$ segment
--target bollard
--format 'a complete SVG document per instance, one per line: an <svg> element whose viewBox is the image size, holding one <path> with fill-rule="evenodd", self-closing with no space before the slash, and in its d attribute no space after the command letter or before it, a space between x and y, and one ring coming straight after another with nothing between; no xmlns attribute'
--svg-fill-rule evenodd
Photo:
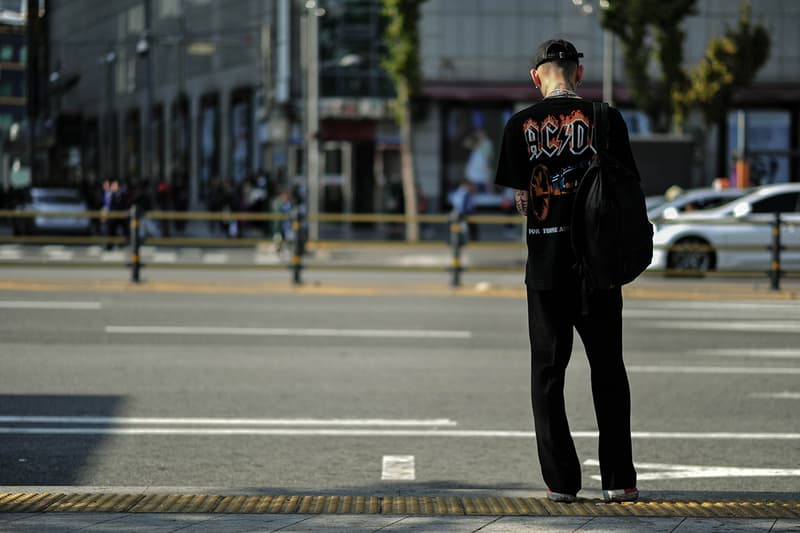
<svg viewBox="0 0 800 533"><path fill-rule="evenodd" d="M293 285L302 285L301 273L303 268L302 260L305 250L305 237L303 212L300 208L294 207L292 214L292 230L294 238L293 245L293 252L291 269L293 273Z"/></svg>
<svg viewBox="0 0 800 533"><path fill-rule="evenodd" d="M461 265L461 250L464 244L465 237L464 232L465 219L463 213L454 211L451 215L450 220L450 240L453 254L451 267L452 275L451 286L456 287L461 286L461 273L463 269Z"/></svg>
<svg viewBox="0 0 800 533"><path fill-rule="evenodd" d="M140 283L140 271L141 267L140 254L139 229L140 223L140 215L137 206L133 205L130 209L129 221L130 235L131 259L130 265L131 267L131 282L136 283Z"/></svg>
<svg viewBox="0 0 800 533"><path fill-rule="evenodd" d="M770 275L771 283L771 289L776 291L780 290L780 280L782 273L781 268L780 257L782 248L781 241L781 218L779 212L775 212L774 221L772 227L771 261Z"/></svg>

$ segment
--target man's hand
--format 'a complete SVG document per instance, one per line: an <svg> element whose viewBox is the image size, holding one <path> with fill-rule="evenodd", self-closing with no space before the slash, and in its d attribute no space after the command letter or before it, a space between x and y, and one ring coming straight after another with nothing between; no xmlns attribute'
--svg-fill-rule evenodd
<svg viewBox="0 0 800 533"><path fill-rule="evenodd" d="M515 200L517 211L524 216L527 216L528 202L528 191L516 190L514 192L515 196Z"/></svg>

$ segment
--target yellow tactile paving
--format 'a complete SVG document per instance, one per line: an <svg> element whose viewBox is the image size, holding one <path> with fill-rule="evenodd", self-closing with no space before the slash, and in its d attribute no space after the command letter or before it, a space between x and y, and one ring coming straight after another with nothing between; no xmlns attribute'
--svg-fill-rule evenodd
<svg viewBox="0 0 800 533"><path fill-rule="evenodd" d="M356 495L237 495L171 494L59 493L0 493L0 512L117 512L140 513L258 513L281 514L374 514L397 515L580 516L669 516L711 518L800 518L800 501L644 501L620 504L608 504L598 500L582 499L572 504L553 502L543 498L501 497L372 496Z"/></svg>

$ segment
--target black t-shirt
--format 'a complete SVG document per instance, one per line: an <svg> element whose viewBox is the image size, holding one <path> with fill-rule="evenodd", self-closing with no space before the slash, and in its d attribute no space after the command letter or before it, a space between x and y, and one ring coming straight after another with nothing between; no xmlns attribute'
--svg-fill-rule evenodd
<svg viewBox="0 0 800 533"><path fill-rule="evenodd" d="M581 98L554 97L548 98L517 113L509 119L505 127L495 181L499 185L529 191L527 222L527 236L528 254L525 281L529 288L543 290L556 288L573 277L572 266L575 262L570 241L570 227L573 202L579 181L591 163L595 150L592 142L594 131L592 102ZM638 174L631 150L627 128L619 112L613 108L609 108L609 152L618 160Z"/></svg>

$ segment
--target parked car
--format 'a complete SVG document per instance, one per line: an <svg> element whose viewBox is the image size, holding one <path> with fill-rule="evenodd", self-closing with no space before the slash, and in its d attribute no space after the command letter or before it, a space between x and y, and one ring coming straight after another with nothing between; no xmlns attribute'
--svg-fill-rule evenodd
<svg viewBox="0 0 800 533"><path fill-rule="evenodd" d="M645 196L646 205L646 209L649 211L654 208L659 206L667 201L663 195L655 195L651 196Z"/></svg>
<svg viewBox="0 0 800 533"><path fill-rule="evenodd" d="M772 225L776 212L781 213L781 244L789 248L781 253L782 268L793 269L800 268L800 182L759 187L746 195L717 208L681 214L670 220L663 219L655 226L653 260L649 268L697 272L713 270L769 270L771 261Z"/></svg>
<svg viewBox="0 0 800 533"><path fill-rule="evenodd" d="M33 187L21 203L16 206L14 210L22 212L77 213L88 211L87 205L78 190L65 188L43 188ZM91 234L91 221L88 217L54 216L29 216L16 218L13 222L13 231L15 235L43 233Z"/></svg>
<svg viewBox="0 0 800 533"><path fill-rule="evenodd" d="M656 222L660 219L673 219L682 213L713 208L721 206L746 194L750 190L746 189L725 188L725 189L702 188L703 189L692 189L687 191L670 201L667 201L648 209L648 218L652 221Z"/></svg>

